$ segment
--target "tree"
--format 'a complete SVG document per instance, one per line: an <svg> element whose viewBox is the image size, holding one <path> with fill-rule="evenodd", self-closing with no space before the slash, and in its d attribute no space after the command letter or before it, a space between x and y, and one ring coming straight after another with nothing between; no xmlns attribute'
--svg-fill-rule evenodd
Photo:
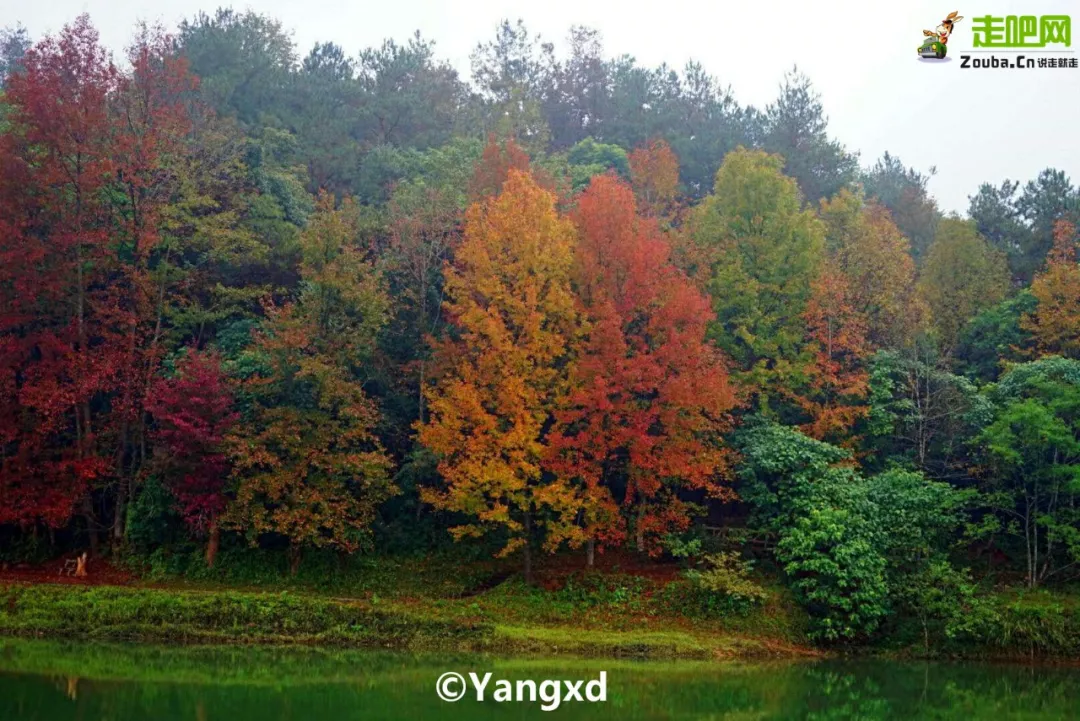
<svg viewBox="0 0 1080 721"><path fill-rule="evenodd" d="M356 134L369 144L420 148L437 147L449 141L458 117L468 101L468 88L448 62L435 60L433 42L423 39L418 31L402 46L388 39L378 48L370 48L360 54L358 66L358 82L364 94L360 105L361 123Z"/></svg>
<svg viewBox="0 0 1080 721"><path fill-rule="evenodd" d="M976 230L973 223L955 218L947 218L940 223L934 242L928 252L919 283L920 293L930 308L933 324L943 351L948 356L955 350L962 327L979 312L996 304L1004 298L1008 289L1008 273L1003 255L989 246Z"/></svg>
<svg viewBox="0 0 1080 721"><path fill-rule="evenodd" d="M253 407L228 440L238 491L224 519L228 526L246 532L253 544L264 534L277 534L289 540L292 571L296 573L304 546L333 547L350 553L369 541L370 527L380 503L398 491L388 475L392 464L373 432L379 413L363 389L363 375L374 351L377 333L386 321L388 302L382 277L356 245L359 210L348 198L335 210L333 197L323 194L311 222L301 236L303 285L299 300L280 308L268 307L266 327L249 353L259 371L246 381L242 390L250 396Z"/></svg>
<svg viewBox="0 0 1080 721"><path fill-rule="evenodd" d="M1020 183L1005 180L999 188L989 183L982 184L976 194L969 197L968 215L975 223L977 231L985 238L992 247L1002 252L1007 259L1014 283L1028 283L1038 264L1031 266L1031 233L1024 223L1016 204L1016 193Z"/></svg>
<svg viewBox="0 0 1080 721"><path fill-rule="evenodd" d="M552 144L554 148L566 148L590 135L601 136L604 131L609 109L609 65L602 55L603 49L599 30L580 26L571 26L568 39L569 57L553 66L555 92L545 99L544 112L552 132Z"/></svg>
<svg viewBox="0 0 1080 721"><path fill-rule="evenodd" d="M5 92L11 129L0 137L0 222L5 240L0 267L0 286L3 290L2 341L3 441L6 448L2 468L0 521L30 524L40 521L60 528L78 507L86 517L91 542L96 548L98 527L87 497L92 483L109 471L108 419L98 418L102 408L93 401L115 389L113 363L123 347L106 317L112 305L107 286L110 250L104 192L114 170L114 136L110 128L109 101L118 89L119 72L107 57L86 15L54 37L45 38L25 54L22 71L8 77Z"/></svg>
<svg viewBox="0 0 1080 721"><path fill-rule="evenodd" d="M193 336L187 321L199 315L199 329L208 324L209 268L221 269L223 257L252 252L251 236L240 230L236 178L243 178L235 145L223 140L196 97L198 82L168 36L158 28L142 26L128 52L129 69L121 72L111 62L85 16L54 38L47 38L28 52L6 88L13 131L0 137L0 162L10 183L0 190L0 216L12 224L18 242L5 248L12 312L3 325L4 373L10 381L4 403L17 402L7 470L19 473L18 494L33 499L41 481L49 490L32 511L13 503L28 524L78 510L85 518L93 551L100 531L109 528L114 542L124 539L129 502L138 489L149 446L145 403L163 357ZM35 459L34 470L16 470L29 458Z"/></svg>
<svg viewBox="0 0 1080 721"><path fill-rule="evenodd" d="M753 419L735 434L740 455L740 493L754 510L753 525L758 532L777 537L776 557L811 619L810 635L825 642L836 642L869 637L879 626L893 603L910 599L910 588L937 564L946 563L939 552L943 539L962 522L961 510L971 496L941 482L928 481L922 474L897 468L866 478L851 465L848 452L809 438L790 428Z"/></svg>
<svg viewBox="0 0 1080 721"><path fill-rule="evenodd" d="M152 435L159 457L159 469L166 477L166 485L176 501L181 515L192 531L209 537L206 553L207 567L213 567L219 544L220 532L218 521L228 502L226 487L230 469L224 446L225 438L240 415L233 409L235 401L230 382L222 371L220 359L215 353L191 349L176 363L176 376L158 379L152 387L147 405L157 427Z"/></svg>
<svg viewBox="0 0 1080 721"><path fill-rule="evenodd" d="M992 382L1012 363L1020 362L1029 355L1032 343L1032 333L1022 325L1022 320L1034 313L1038 306L1038 300L1028 288L996 305L981 312L967 324L961 334L955 356L965 374L974 379L984 382Z"/></svg>
<svg viewBox="0 0 1080 721"><path fill-rule="evenodd" d="M933 478L944 479L967 476L968 444L986 419L987 405L970 379L951 372L949 362L927 338L921 338L912 347L897 351L879 350L870 360L868 433L863 446L874 453L868 453L865 462L877 468L885 468L890 459L912 466Z"/></svg>
<svg viewBox="0 0 1080 721"><path fill-rule="evenodd" d="M421 424L425 422L424 396L428 365L428 339L438 337L442 324L441 296L443 291L442 270L458 240L459 226L462 213L448 188L430 187L423 183L407 183L396 188L389 205L389 240L388 255L392 268L391 275L399 276L402 291L395 308L398 320L407 323L414 335L408 343L415 358L417 412L415 417Z"/></svg>
<svg viewBox="0 0 1080 721"><path fill-rule="evenodd" d="M114 360L118 391L109 403L116 418L116 487L113 536L117 542L125 536L126 509L136 475L145 458L147 420L143 404L163 355L163 299L169 274L154 272L170 251L161 244L170 219L170 206L181 185L174 169L178 159L188 148L187 137L192 128L190 106L199 81L189 72L187 62L173 53L173 40L159 28L144 27L129 50L130 74L123 76L112 102L117 127L113 156L115 172L113 207L118 211L111 240L117 247L111 313L125 347L122 356Z"/></svg>
<svg viewBox="0 0 1080 721"><path fill-rule="evenodd" d="M478 44L470 56L473 82L483 104L480 121L485 132L508 138L513 138L534 156L546 149L551 136L544 110L556 97L556 65L553 44L542 42L539 35L532 35L520 19L514 24L504 19L497 28L495 40Z"/></svg>
<svg viewBox="0 0 1080 721"><path fill-rule="evenodd" d="M988 183L981 185L976 195L970 197L969 215L975 221L977 229L991 244L1006 255L1014 282L1019 285L1030 283L1033 277L1043 265L1054 241L1054 227L1058 220L1080 221L1080 195L1064 172L1048 168L1021 188L1020 182L1007 180L998 187Z"/></svg>
<svg viewBox="0 0 1080 721"><path fill-rule="evenodd" d="M1076 481L1080 460L1080 440L1077 435L1080 406L1080 363L1071 359L1048 357L1031 363L1014 366L988 394L995 407L993 418L976 440L985 466L984 479L987 500L1006 534L1019 538L1024 548L1027 586L1034 588L1062 570L1080 561L1080 515L1076 510Z"/></svg>
<svg viewBox="0 0 1080 721"><path fill-rule="evenodd" d="M247 125L265 121L265 117L276 117L287 105L284 101L289 74L297 60L294 44L278 21L250 10L241 13L228 8L219 8L212 16L202 13L180 23L177 43L179 51L188 61L192 70L201 80L202 97L221 114L234 116Z"/></svg>
<svg viewBox="0 0 1080 721"><path fill-rule="evenodd" d="M654 138L636 148L629 156L630 176L639 205L644 213L653 217L665 217L671 213L674 208L679 184L679 160L669 146L663 139Z"/></svg>
<svg viewBox="0 0 1080 721"><path fill-rule="evenodd" d="M658 539L689 524L688 509L679 497L679 491L698 491L712 499L732 496L724 482L730 459L720 435L730 427L730 413L736 402L722 358L704 340L710 316L708 302L670 262L670 250L654 220L638 216L631 187L611 174L595 177L580 198L573 216L579 235L574 281L591 331L584 345L571 391L551 433L549 469L584 485L587 504L583 512L586 538L614 544L634 532L638 551L659 550Z"/></svg>
<svg viewBox="0 0 1080 721"><path fill-rule="evenodd" d="M763 147L771 153L777 153L785 159L784 173L796 180L802 193L811 204L816 205L820 199L829 198L854 179L857 168L856 159L847 153L841 144L829 138L827 132L827 119L824 114L819 95L813 89L809 79L795 68L785 76L778 99L767 107L765 114L765 131Z"/></svg>
<svg viewBox="0 0 1080 721"><path fill-rule="evenodd" d="M324 189L337 193L361 193L357 176L363 150L360 141L370 137L359 130L361 108L366 108L364 92L357 77L357 62L346 55L342 48L333 43L317 43L303 60L297 70L290 72L285 81L283 107L274 109L287 116L287 125L297 136L300 156L306 164L311 189Z"/></svg>
<svg viewBox="0 0 1080 721"><path fill-rule="evenodd" d="M21 492L32 494L38 478L51 487L49 501L37 504L51 515L79 503L89 525L91 545L96 544L98 529L87 482L92 478L111 501L113 540L122 539L129 491L146 456L144 398L161 356L161 316L152 277L177 180L172 171L190 129L189 106L196 83L183 60L172 55L170 39L158 30L144 28L130 49L130 71L122 74L109 60L86 15L55 38L47 38L26 53L21 71L10 76L6 89L14 132L4 133L2 154L9 185L3 190L2 211L19 241L5 249L8 275L3 287L16 292L3 328L9 400L21 405L22 420L10 431L9 471L33 457L35 470L19 471ZM65 478L45 480L54 466Z"/></svg>
<svg viewBox="0 0 1080 721"><path fill-rule="evenodd" d="M583 189L593 177L609 171L614 171L624 178L630 177L630 168L626 152L619 146L596 142L592 137L587 137L570 148L567 153L567 161L570 167L571 184L574 191Z"/></svg>
<svg viewBox="0 0 1080 721"><path fill-rule="evenodd" d="M797 598L811 616L811 636L832 643L866 636L876 629L887 608L886 557L875 523L876 507L870 499L866 482L850 464L849 453L834 446L810 438L788 427L754 418L737 433L735 441L741 457L739 469L740 494L754 509L752 523L757 532L776 538L775 556L796 592Z"/></svg>
<svg viewBox="0 0 1080 721"><path fill-rule="evenodd" d="M901 233L909 241L912 257L920 264L935 237L940 216L936 203L927 190L927 183L937 170L932 167L926 175L904 166L900 159L886 152L870 169L863 172L861 177L866 196L887 208Z"/></svg>
<svg viewBox="0 0 1080 721"><path fill-rule="evenodd" d="M915 269L908 242L893 222L887 209L875 202L865 202L859 194L843 189L830 200L821 202L820 216L826 225L826 242L830 255L847 280L849 300L855 310L865 316L867 338L877 346L897 348L910 344L925 322L928 314L924 303L916 292Z"/></svg>
<svg viewBox="0 0 1080 721"><path fill-rule="evenodd" d="M479 160L475 166L473 176L469 184L469 198L474 201L498 195L512 170L528 173L530 166L529 155L511 139L500 142L496 136L490 135Z"/></svg>
<svg viewBox="0 0 1080 721"><path fill-rule="evenodd" d="M1037 301L1035 309L1020 318L1020 327L1031 334L1035 352L1041 355L1060 355L1071 358L1080 357L1080 267L1077 263L1076 252L1077 233L1076 226L1066 220L1058 220L1054 230L1054 245L1048 256L1045 270L1034 278L1030 291Z"/></svg>
<svg viewBox="0 0 1080 721"><path fill-rule="evenodd" d="M470 57L474 84L487 100L498 103L523 98L536 102L542 100L549 89L554 62L553 47L550 43L542 43L539 35L532 35L523 23L520 19L514 24L504 19L497 28L495 40L478 44Z"/></svg>
<svg viewBox="0 0 1080 721"><path fill-rule="evenodd" d="M22 68L22 59L28 50L33 46L28 32L23 25L17 24L14 28L10 27L0 29L0 88L4 85L8 75Z"/></svg>
<svg viewBox="0 0 1080 721"><path fill-rule="evenodd" d="M866 638L876 629L887 611L888 592L886 564L873 522L876 509L866 492L865 484L851 468L832 468L818 480L805 513L799 514L793 526L784 532L777 545L777 557L801 602L815 619L810 635L827 642Z"/></svg>
<svg viewBox="0 0 1080 721"><path fill-rule="evenodd" d="M581 331L570 283L574 241L574 226L557 215L553 196L522 171L511 170L500 194L470 207L454 265L446 270L446 311L453 322L453 336L437 346L436 357L444 372L428 393L429 421L420 428L420 441L437 455L444 488L425 488L423 499L441 509L469 515L470 522L450 529L455 538L474 537L496 530L508 535L502 554L524 549L525 575L530 581L534 526L546 531L545 547L553 549L565 541L578 546L585 538L574 522L581 501L569 481L543 472L542 463L553 413L564 402Z"/></svg>
<svg viewBox="0 0 1080 721"><path fill-rule="evenodd" d="M967 572L953 567L948 558L950 544L965 520L965 511L977 494L972 489L960 490L948 483L929 480L921 473L899 468L892 468L866 479L868 497L875 510L874 520L882 553L886 562L886 576L891 610L904 612L911 618L917 618L922 625L924 650L929 654L931 626L940 628L944 636L951 636L957 627L963 625L974 604L974 589Z"/></svg>
<svg viewBox="0 0 1080 721"><path fill-rule="evenodd" d="M703 267L695 269L712 297L716 319L710 334L720 348L731 357L741 377L763 396L789 386L803 350L805 326L803 316L824 255L823 224L809 211L800 209L800 200L795 181L780 172L784 161L779 156L740 149L728 155L717 174L713 193L696 210L691 225L692 244L700 251Z"/></svg>
<svg viewBox="0 0 1080 721"><path fill-rule="evenodd" d="M1030 230L1028 245L1023 253L1024 261L1025 279L1030 279L1045 262L1047 254L1053 246L1056 223L1061 219L1075 224L1080 222L1080 190L1074 187L1065 172L1048 167L1040 173L1037 178L1027 183L1016 200L1015 209Z"/></svg>
<svg viewBox="0 0 1080 721"><path fill-rule="evenodd" d="M812 358L805 368L806 389L797 395L797 402L812 420L803 427L804 432L816 439L843 442L857 420L865 416L869 409L864 403L868 390L868 374L863 364L869 354L870 346L866 339L866 319L850 304L846 278L838 272L825 270L813 285L813 292L804 315Z"/></svg>

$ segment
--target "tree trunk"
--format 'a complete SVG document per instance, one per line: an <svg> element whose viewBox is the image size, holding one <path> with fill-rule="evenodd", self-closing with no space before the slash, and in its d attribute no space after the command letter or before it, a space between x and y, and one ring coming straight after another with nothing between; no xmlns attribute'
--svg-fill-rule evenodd
<svg viewBox="0 0 1080 721"><path fill-rule="evenodd" d="M586 542L586 567L591 570L594 567L595 553L595 539L591 538Z"/></svg>
<svg viewBox="0 0 1080 721"><path fill-rule="evenodd" d="M640 506L638 512L635 527L635 532L636 548L639 553L644 553L645 549L644 530L643 519L645 510L644 506Z"/></svg>
<svg viewBox="0 0 1080 721"><path fill-rule="evenodd" d="M220 543L220 528L216 519L211 522L209 530L209 537L206 549L205 560L208 568L213 568Z"/></svg>
<svg viewBox="0 0 1080 721"><path fill-rule="evenodd" d="M88 497L84 497L82 501L82 514L86 523L91 556L96 558L99 554L99 541L97 528L97 524L92 505Z"/></svg>
<svg viewBox="0 0 1080 721"><path fill-rule="evenodd" d="M289 546L288 552L290 573L293 576L297 576L302 558L302 548L294 543Z"/></svg>
<svg viewBox="0 0 1080 721"><path fill-rule="evenodd" d="M533 582L532 553L532 515L531 511L526 511L524 517L525 533L524 558L524 566L523 570L525 583L530 586Z"/></svg>
<svg viewBox="0 0 1080 721"><path fill-rule="evenodd" d="M425 401L424 394L426 378L425 358L420 360L419 373L418 411L419 424L422 426L425 422L425 410L424 403Z"/></svg>
<svg viewBox="0 0 1080 721"><path fill-rule="evenodd" d="M126 508L130 486L130 479L124 472L122 460L123 450L120 453L121 459L118 463L118 479L115 503L112 539L114 547L119 546L125 535ZM126 436L126 429L124 435Z"/></svg>

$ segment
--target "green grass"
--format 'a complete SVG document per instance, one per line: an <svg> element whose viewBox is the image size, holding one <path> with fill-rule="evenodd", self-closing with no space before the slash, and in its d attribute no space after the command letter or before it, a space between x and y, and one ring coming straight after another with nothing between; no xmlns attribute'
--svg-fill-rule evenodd
<svg viewBox="0 0 1080 721"><path fill-rule="evenodd" d="M646 658L759 658L806 654L803 617L788 600L776 594L774 602L749 614L687 616L657 581L618 573L573 574L562 589L550 591L526 585L496 566L466 568L447 559L412 558L355 567L329 591L291 579L292 590L269 592L256 586L242 590L223 588L219 579L156 579L154 587L92 587L61 585L0 586L0 635L201 643L297 643L330 646L364 646L419 650L484 651L505 654ZM345 587L354 595L337 596Z"/></svg>
<svg viewBox="0 0 1080 721"><path fill-rule="evenodd" d="M142 588L43 585L0 587L0 632L12 635L45 636L118 640L147 640L193 642L279 642L442 647L491 635L491 628L418 617L397 610L377 608L367 604L299 594L174 590Z"/></svg>
<svg viewBox="0 0 1080 721"><path fill-rule="evenodd" d="M197 569L175 576L158 569L131 587L37 586L0 586L0 635L197 644L304 644L331 647L361 646L426 651L461 651L521 655L693 659L785 657L813 653L807 635L808 617L778 580L763 574L757 580L767 592L765 604L739 610L713 604L683 578L659 580L617 571L563 574L548 589L524 584L511 567L487 557L479 559L447 555L341 559L328 555L305 559L307 570L291 578L270 554L235 568ZM956 629L931 629L929 656L974 658L1069 657L1080 655L1080 596L1073 592L987 591ZM893 618L884 634L861 652L906 656L927 656L921 625L915 619Z"/></svg>

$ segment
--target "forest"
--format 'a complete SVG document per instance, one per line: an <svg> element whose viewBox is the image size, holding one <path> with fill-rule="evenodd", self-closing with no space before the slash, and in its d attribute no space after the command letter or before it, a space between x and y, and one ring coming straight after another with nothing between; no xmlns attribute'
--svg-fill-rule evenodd
<svg viewBox="0 0 1080 721"><path fill-rule="evenodd" d="M0 556L5 568L84 552L129 567L226 574L254 558L279 558L283 578L313 563L448 554L462 564L496 562L527 586L552 563L588 571L608 560L675 567L686 590L666 607L676 615L703 607L721 615L761 607L778 588L807 614L807 637L824 645L872 642L900 617L952 638L980 620L989 596L1044 593L1066 605L1080 574L1080 191L1060 168L972 188L966 216L942 212L926 188L935 169L909 169L898 157L860 158L829 133L825 109L809 78L793 68L764 109L743 105L702 65L644 67L630 56L608 57L597 30L573 26L563 54L520 22L505 21L471 55L471 77L462 77L421 34L358 52L324 42L303 53L280 23L262 14L222 9L187 19L175 29L139 26L122 57L114 57L84 14L55 35L32 39L20 25L0 32Z"/></svg>

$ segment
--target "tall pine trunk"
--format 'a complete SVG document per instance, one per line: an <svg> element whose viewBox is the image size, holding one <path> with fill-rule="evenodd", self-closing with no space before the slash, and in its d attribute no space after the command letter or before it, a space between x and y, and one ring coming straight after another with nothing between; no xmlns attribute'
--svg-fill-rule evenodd
<svg viewBox="0 0 1080 721"><path fill-rule="evenodd" d="M209 538L207 544L205 555L206 564L208 568L213 568L220 544L220 528L216 518L210 523L209 534Z"/></svg>
<svg viewBox="0 0 1080 721"><path fill-rule="evenodd" d="M525 534L524 557L524 568L523 568L525 583L531 586L533 582L532 535L532 514L531 510L526 510L524 517Z"/></svg>

